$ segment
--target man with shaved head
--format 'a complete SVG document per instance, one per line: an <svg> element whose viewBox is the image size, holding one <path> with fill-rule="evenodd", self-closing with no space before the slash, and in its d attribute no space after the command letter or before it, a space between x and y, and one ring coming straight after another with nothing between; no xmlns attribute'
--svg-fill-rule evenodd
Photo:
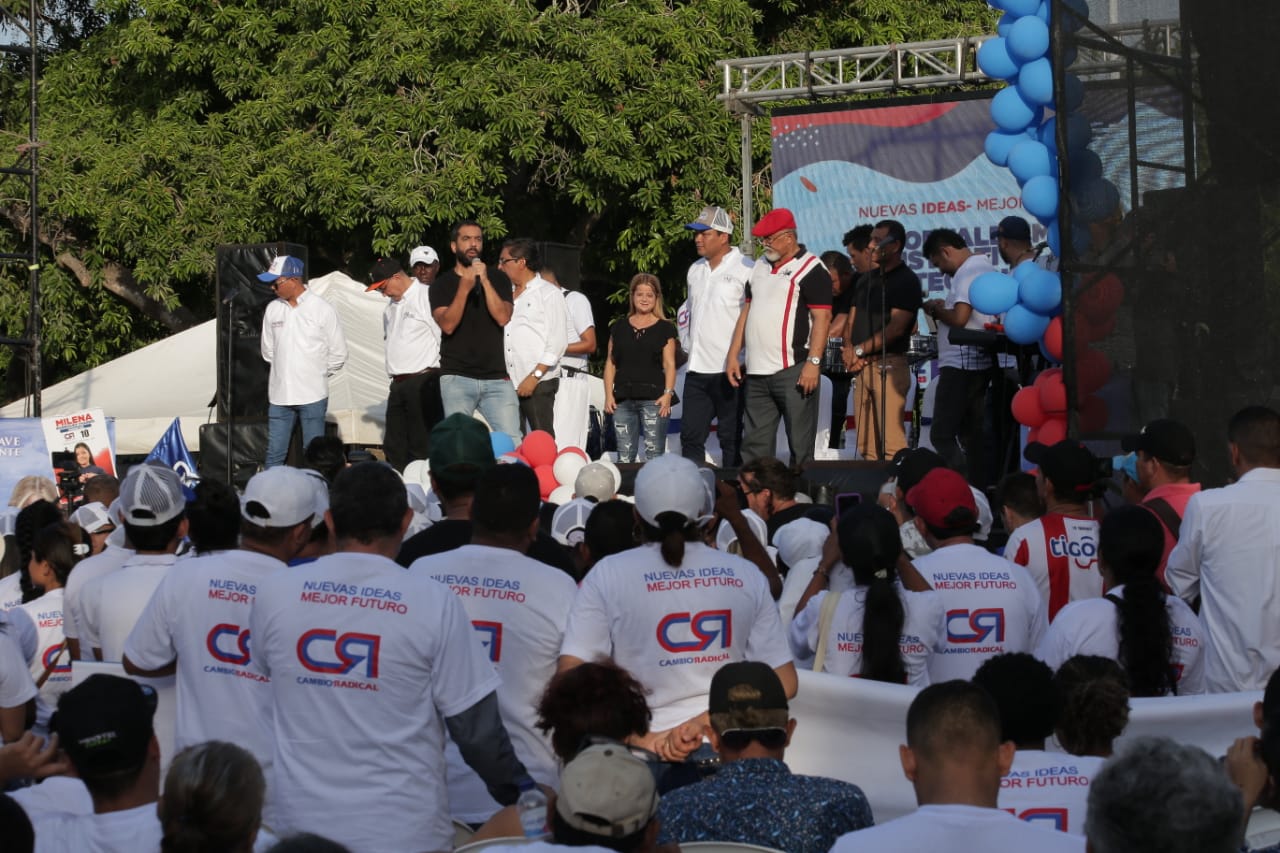
<svg viewBox="0 0 1280 853"><path fill-rule="evenodd" d="M1082 838L1031 825L996 807L1002 778L1009 771L1015 751L1013 742L1001 742L1001 723L995 702L983 688L966 681L955 680L928 686L915 697L907 714L907 744L899 747L904 774L914 787L919 807L915 812L889 822L847 834L838 839L831 852L928 850L932 853L981 850L1034 850L1038 853L1079 853L1085 849Z"/></svg>

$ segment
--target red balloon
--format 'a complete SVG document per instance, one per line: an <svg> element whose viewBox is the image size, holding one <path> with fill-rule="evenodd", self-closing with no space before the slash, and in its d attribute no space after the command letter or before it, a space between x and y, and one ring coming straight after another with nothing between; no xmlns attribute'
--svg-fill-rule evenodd
<svg viewBox="0 0 1280 853"><path fill-rule="evenodd" d="M561 450L557 455L557 459L561 456L568 454L575 454L590 462L590 458L584 449L572 446L568 446Z"/></svg>
<svg viewBox="0 0 1280 853"><path fill-rule="evenodd" d="M1060 414L1067 410L1067 397L1061 369L1052 368L1041 372L1034 384L1039 393L1041 410L1048 415Z"/></svg>
<svg viewBox="0 0 1280 853"><path fill-rule="evenodd" d="M533 467L539 483L540 496L545 500L556 488L559 484L556 479L552 465L543 465Z"/></svg>
<svg viewBox="0 0 1280 853"><path fill-rule="evenodd" d="M1109 273L1095 279L1083 278L1078 307L1080 313L1092 323L1100 325L1112 318L1124 300L1124 288L1120 280L1113 274Z"/></svg>
<svg viewBox="0 0 1280 853"><path fill-rule="evenodd" d="M1057 443L1063 440L1067 437L1067 424L1065 418L1050 418L1038 429L1038 441L1042 444L1049 446Z"/></svg>
<svg viewBox="0 0 1280 853"><path fill-rule="evenodd" d="M1044 335L1044 344L1047 352L1056 361L1062 362L1063 338L1063 328L1061 316L1052 318Z"/></svg>
<svg viewBox="0 0 1280 853"><path fill-rule="evenodd" d="M1091 394L1104 386L1111 377L1112 369L1111 363L1107 356L1099 350L1091 348L1086 348L1079 354L1076 364L1076 381L1078 394Z"/></svg>
<svg viewBox="0 0 1280 853"><path fill-rule="evenodd" d="M557 453L556 441L547 431L535 430L526 435L519 448L520 453L535 468L554 463Z"/></svg>
<svg viewBox="0 0 1280 853"><path fill-rule="evenodd" d="M1105 400L1096 395L1088 395L1082 402L1079 413L1079 424L1082 432L1098 432L1104 430L1109 419L1109 410Z"/></svg>
<svg viewBox="0 0 1280 853"><path fill-rule="evenodd" d="M1047 417L1040 404L1040 391L1034 387L1025 387L1016 392L1011 401L1011 411L1016 421L1023 425L1034 428L1041 426Z"/></svg>
<svg viewBox="0 0 1280 853"><path fill-rule="evenodd" d="M1097 341L1103 340L1114 332L1116 324L1116 317L1113 316L1104 322L1096 326L1091 329L1091 341Z"/></svg>

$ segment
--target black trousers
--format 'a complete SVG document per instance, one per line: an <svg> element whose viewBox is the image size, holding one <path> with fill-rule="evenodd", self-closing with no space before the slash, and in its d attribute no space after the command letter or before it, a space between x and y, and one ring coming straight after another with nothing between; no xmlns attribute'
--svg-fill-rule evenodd
<svg viewBox="0 0 1280 853"><path fill-rule="evenodd" d="M741 388L731 386L725 373L701 373L687 372L685 377L680 430L682 456L700 465L705 465L706 443L712 421L717 421L717 435L722 451L722 467L738 467L741 463L740 450L742 431L744 396Z"/></svg>
<svg viewBox="0 0 1280 853"><path fill-rule="evenodd" d="M384 443L384 450L387 460L396 470L401 471L412 461L427 458L430 432L443 417L438 370L411 376L391 383L387 403Z"/></svg>
<svg viewBox="0 0 1280 853"><path fill-rule="evenodd" d="M971 484L981 490L987 486L989 473L985 461L986 441L984 430L986 392L991 373L990 369L968 370L944 366L940 372L934 403L930 440L935 450L951 468L965 474Z"/></svg>
<svg viewBox="0 0 1280 853"><path fill-rule="evenodd" d="M554 436L554 399L559 386L559 378L539 382L531 396L518 398L519 410L526 434L536 430L543 430Z"/></svg>

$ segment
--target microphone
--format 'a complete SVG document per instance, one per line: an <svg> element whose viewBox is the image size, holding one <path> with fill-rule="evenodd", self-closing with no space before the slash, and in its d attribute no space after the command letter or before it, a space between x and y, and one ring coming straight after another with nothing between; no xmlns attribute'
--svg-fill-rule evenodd
<svg viewBox="0 0 1280 853"><path fill-rule="evenodd" d="M485 265L483 260L479 257L472 258L471 265L473 269L478 267L483 268Z"/></svg>

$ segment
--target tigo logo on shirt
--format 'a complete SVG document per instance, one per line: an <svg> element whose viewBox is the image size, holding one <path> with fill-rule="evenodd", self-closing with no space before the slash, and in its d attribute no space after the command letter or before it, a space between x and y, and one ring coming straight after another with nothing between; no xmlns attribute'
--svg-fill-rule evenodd
<svg viewBox="0 0 1280 853"><path fill-rule="evenodd" d="M732 610L712 610L692 614L685 612L668 614L661 619L657 627L657 639L663 649L673 653L705 651L718 640L721 648L728 648L732 643Z"/></svg>
<svg viewBox="0 0 1280 853"><path fill-rule="evenodd" d="M970 611L961 609L947 611L946 620L948 642L962 644L979 644L990 640L994 642L1004 642L1005 624L1004 610L1000 608L983 608Z"/></svg>
<svg viewBox="0 0 1280 853"><path fill-rule="evenodd" d="M480 635L482 645L485 649L490 661L496 663L500 662L502 647L503 627L502 623L494 621L472 620L473 629Z"/></svg>
<svg viewBox="0 0 1280 853"><path fill-rule="evenodd" d="M338 636L335 630L318 628L304 632L297 642L297 657L304 668L314 672L330 674L348 674L364 663L364 677L378 678L378 660L381 637L377 635L351 632Z"/></svg>
<svg viewBox="0 0 1280 853"><path fill-rule="evenodd" d="M251 658L249 648L250 631L229 623L221 623L213 627L208 634L206 643L207 649L213 658L218 661L242 666L249 663Z"/></svg>
<svg viewBox="0 0 1280 853"><path fill-rule="evenodd" d="M1096 561L1097 553L1097 545L1092 539L1086 538L1078 542L1072 541L1064 534L1050 538L1048 543L1050 556L1055 557L1070 557L1079 568L1091 568Z"/></svg>

